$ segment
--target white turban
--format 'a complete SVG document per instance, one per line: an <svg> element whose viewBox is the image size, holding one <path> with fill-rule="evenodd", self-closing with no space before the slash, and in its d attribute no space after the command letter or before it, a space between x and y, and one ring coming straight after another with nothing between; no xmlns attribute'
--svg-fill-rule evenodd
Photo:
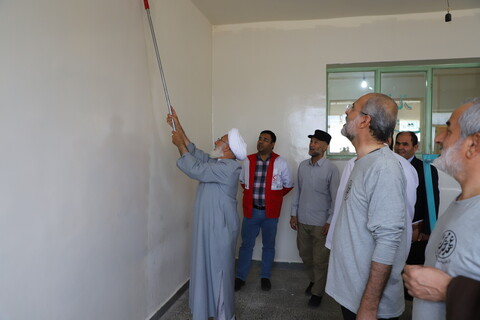
<svg viewBox="0 0 480 320"><path fill-rule="evenodd" d="M231 149L235 156L238 160L244 160L246 157L247 150L247 146L239 132L237 128L232 128L228 133L228 143Z"/></svg>

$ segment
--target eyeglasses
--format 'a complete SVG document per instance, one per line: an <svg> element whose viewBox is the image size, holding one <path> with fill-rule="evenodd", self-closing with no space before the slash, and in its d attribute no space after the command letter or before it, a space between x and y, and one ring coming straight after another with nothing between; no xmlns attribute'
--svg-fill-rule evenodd
<svg viewBox="0 0 480 320"><path fill-rule="evenodd" d="M228 142L223 140L222 138L218 138L217 141L218 143L220 141L228 145L230 144Z"/></svg>
<svg viewBox="0 0 480 320"><path fill-rule="evenodd" d="M354 110L354 103L352 104L348 104L346 107L345 112L347 113L353 110ZM359 111L361 114L366 115L371 117L371 115L362 111Z"/></svg>

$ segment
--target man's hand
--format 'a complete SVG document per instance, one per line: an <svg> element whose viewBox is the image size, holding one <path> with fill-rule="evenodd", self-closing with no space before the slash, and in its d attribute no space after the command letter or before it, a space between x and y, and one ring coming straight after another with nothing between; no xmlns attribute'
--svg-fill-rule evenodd
<svg viewBox="0 0 480 320"><path fill-rule="evenodd" d="M329 223L325 223L325 224L322 229L322 235L325 235L325 237L328 233L330 225Z"/></svg>
<svg viewBox="0 0 480 320"><path fill-rule="evenodd" d="M421 241L422 239L421 235L421 231L423 227L423 221L419 221L412 224L412 242Z"/></svg>
<svg viewBox="0 0 480 320"><path fill-rule="evenodd" d="M362 305L358 308L356 319L359 320L367 320L378 319L377 316L377 309L371 310L367 310L367 309L362 307Z"/></svg>
<svg viewBox="0 0 480 320"><path fill-rule="evenodd" d="M173 128L172 121L175 123L176 130L179 131L183 131L183 129L179 121L178 116L174 108L172 107L171 106L172 114L167 114L166 122Z"/></svg>
<svg viewBox="0 0 480 320"><path fill-rule="evenodd" d="M290 225L293 230L297 230L297 217L295 216L291 216L290 223Z"/></svg>
<svg viewBox="0 0 480 320"><path fill-rule="evenodd" d="M429 239L430 235L428 235L424 233L419 233L418 240L419 241L428 241Z"/></svg>
<svg viewBox="0 0 480 320"><path fill-rule="evenodd" d="M408 289L408 293L414 297L431 301L445 301L446 297L447 288L452 278L446 273L438 269L432 267L415 265L406 265L402 276L405 283L405 287Z"/></svg>
<svg viewBox="0 0 480 320"><path fill-rule="evenodd" d="M172 114L167 114L166 121L173 129L172 120L175 124L176 131L172 131L174 132L178 132L178 133L183 140L183 143L186 147L190 142L190 141L186 135L184 130L179 121L178 116L174 108L172 107L171 106ZM178 148L178 146L173 140L174 138L172 133L172 141ZM180 153L183 154L181 150L179 148Z"/></svg>
<svg viewBox="0 0 480 320"><path fill-rule="evenodd" d="M172 143L179 148L184 145L183 135L180 132L176 131L172 131Z"/></svg>

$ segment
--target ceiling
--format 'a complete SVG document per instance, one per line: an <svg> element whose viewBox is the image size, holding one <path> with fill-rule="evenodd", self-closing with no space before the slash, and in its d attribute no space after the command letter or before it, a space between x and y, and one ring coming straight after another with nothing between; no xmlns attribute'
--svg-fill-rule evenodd
<svg viewBox="0 0 480 320"><path fill-rule="evenodd" d="M401 14L430 12L447 11L447 0L329 0L214 0L191 0L213 25L244 23L254 22L321 19L326 19L343 17L366 16ZM455 18L455 10L480 8L480 0L449 0L453 21Z"/></svg>

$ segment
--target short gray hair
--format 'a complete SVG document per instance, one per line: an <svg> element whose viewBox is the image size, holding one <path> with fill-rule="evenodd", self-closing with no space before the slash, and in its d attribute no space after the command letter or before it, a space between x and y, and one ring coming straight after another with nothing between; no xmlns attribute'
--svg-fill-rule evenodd
<svg viewBox="0 0 480 320"><path fill-rule="evenodd" d="M385 142L392 136L396 125L397 119L398 107L395 101L390 97L383 94L376 93L372 98L368 99L362 109L362 113L369 115L371 118L370 125L370 129L373 135L378 141ZM389 104L394 106L394 113L390 112L388 106Z"/></svg>
<svg viewBox="0 0 480 320"><path fill-rule="evenodd" d="M463 113L460 117L458 122L461 130L461 138L464 139L469 136L476 133L480 133L480 98L473 98L466 102L473 104L465 111Z"/></svg>

